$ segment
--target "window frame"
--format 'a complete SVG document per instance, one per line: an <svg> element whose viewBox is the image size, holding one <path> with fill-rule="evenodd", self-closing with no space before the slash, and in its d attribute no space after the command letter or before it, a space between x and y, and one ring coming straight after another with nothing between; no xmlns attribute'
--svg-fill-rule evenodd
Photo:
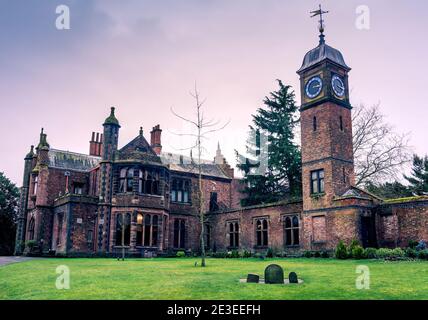
<svg viewBox="0 0 428 320"><path fill-rule="evenodd" d="M269 245L269 218L267 217L262 217L258 218L255 218L255 247L260 248L267 248Z"/></svg>
<svg viewBox="0 0 428 320"><path fill-rule="evenodd" d="M227 224L227 231L229 239L229 244L228 248L232 249L236 249L239 248L240 242L240 226L238 221L234 220L235 221L228 221Z"/></svg>
<svg viewBox="0 0 428 320"><path fill-rule="evenodd" d="M172 178L171 185L170 196L170 200L172 203L181 204L191 204L191 181L190 179L182 178Z"/></svg>
<svg viewBox="0 0 428 320"><path fill-rule="evenodd" d="M325 172L323 168L319 169L310 171L310 189L311 195L324 194L325 192ZM316 183L316 188L314 188L314 183ZM314 178L313 176L315 173L316 177ZM321 176L322 173L322 178Z"/></svg>
<svg viewBox="0 0 428 320"><path fill-rule="evenodd" d="M297 213L293 215L284 215L283 218L284 243L285 248L286 247L299 247L300 245L300 220ZM297 227L294 222L296 218L297 220ZM290 221L289 225L287 225L287 221ZM296 236L296 230L297 232L297 237ZM296 243L296 237L297 241Z"/></svg>

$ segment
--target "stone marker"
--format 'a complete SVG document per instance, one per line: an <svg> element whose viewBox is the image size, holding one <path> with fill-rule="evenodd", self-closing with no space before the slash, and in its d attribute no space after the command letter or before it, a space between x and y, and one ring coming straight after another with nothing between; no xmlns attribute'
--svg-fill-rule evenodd
<svg viewBox="0 0 428 320"><path fill-rule="evenodd" d="M247 277L247 283L259 283L259 276L255 274L248 274Z"/></svg>
<svg viewBox="0 0 428 320"><path fill-rule="evenodd" d="M289 275L289 283L298 283L298 278L296 273L294 272L290 272Z"/></svg>
<svg viewBox="0 0 428 320"><path fill-rule="evenodd" d="M284 284L284 272L281 266L274 264L270 264L272 265L267 266L265 270L265 283L268 284Z"/></svg>

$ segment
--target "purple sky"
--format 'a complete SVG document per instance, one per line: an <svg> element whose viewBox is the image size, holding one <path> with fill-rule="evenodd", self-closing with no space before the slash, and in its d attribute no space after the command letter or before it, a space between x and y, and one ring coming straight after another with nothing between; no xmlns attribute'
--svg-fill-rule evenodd
<svg viewBox="0 0 428 320"><path fill-rule="evenodd" d="M299 103L300 96L296 71L300 66L305 53L318 44L317 22L309 17L309 11L316 8L320 1L250 0L162 0L154 1L132 0L74 0L0 0L0 136L0 170L21 186L24 157L31 144L37 144L40 128L44 126L51 147L84 153L88 152L91 131L101 131L103 121L108 115L110 106L116 106L117 116L122 126L119 141L120 147L138 134L139 127L143 125L146 138L152 126L159 123L163 129L163 150L175 152L189 144L171 133L188 131L169 111L171 105L178 113L193 117L193 101L189 94L196 80L202 97L206 97L206 116L230 122L227 128L211 137L207 144L208 152L204 158L213 158L218 140L229 163L234 163L234 149L243 150L252 113L259 107L264 96L276 88L275 78L294 86ZM326 18L326 42L341 51L352 70L350 74L351 100L353 105L381 103L381 110L398 132L411 132L411 145L418 154L428 153L426 128L427 116L426 87L427 59L428 1L356 0L321 1L329 13ZM69 5L71 13L71 30L57 30L55 8L61 4ZM370 31L355 28L356 6L366 4L371 12Z"/></svg>

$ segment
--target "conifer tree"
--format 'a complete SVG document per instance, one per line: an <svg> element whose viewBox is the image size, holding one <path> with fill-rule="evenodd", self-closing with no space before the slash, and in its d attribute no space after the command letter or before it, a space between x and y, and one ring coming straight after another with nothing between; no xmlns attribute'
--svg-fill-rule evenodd
<svg viewBox="0 0 428 320"><path fill-rule="evenodd" d="M253 123L250 127L251 131L247 144L247 152L250 157L245 157L237 153L238 163L238 168L244 172L245 176L244 181L246 185L243 191L247 197L243 200L242 205L252 205L277 201L282 199L286 196L295 197L301 197L301 151L295 140L295 133L300 120L298 114L298 108L296 104L294 90L288 85L284 85L281 80L278 80L279 89L270 93L263 101L263 107L259 108L253 118ZM256 168L256 174L252 173Z"/></svg>
<svg viewBox="0 0 428 320"><path fill-rule="evenodd" d="M422 157L415 155L413 157L413 163L412 172L411 176L404 176L409 183L409 188L413 194L418 195L428 195L428 156Z"/></svg>

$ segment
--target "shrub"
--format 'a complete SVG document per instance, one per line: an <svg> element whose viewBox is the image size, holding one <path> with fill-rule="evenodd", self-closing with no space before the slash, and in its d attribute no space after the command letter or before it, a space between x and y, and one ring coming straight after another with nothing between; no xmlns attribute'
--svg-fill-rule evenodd
<svg viewBox="0 0 428 320"><path fill-rule="evenodd" d="M250 258L252 255L251 251L244 250L242 254L242 257L245 258Z"/></svg>
<svg viewBox="0 0 428 320"><path fill-rule="evenodd" d="M377 258L377 249L375 248L366 248L364 251L364 256L369 259L373 259Z"/></svg>
<svg viewBox="0 0 428 320"><path fill-rule="evenodd" d="M273 258L275 256L274 252L272 248L268 248L267 252L266 253L266 257L271 258Z"/></svg>
<svg viewBox="0 0 428 320"><path fill-rule="evenodd" d="M328 251L322 251L321 253L321 257L324 258L329 258L329 254Z"/></svg>
<svg viewBox="0 0 428 320"><path fill-rule="evenodd" d="M385 248L381 248L377 250L377 257L381 259L389 259L387 260L395 259L399 259L405 256L405 252L400 248L391 249Z"/></svg>
<svg viewBox="0 0 428 320"><path fill-rule="evenodd" d="M312 252L310 251L304 251L303 256L307 258L311 258L312 256Z"/></svg>
<svg viewBox="0 0 428 320"><path fill-rule="evenodd" d="M235 250L231 250L233 251L230 253L230 258L240 258L240 254L239 251ZM228 254L229 256L229 253Z"/></svg>
<svg viewBox="0 0 428 320"><path fill-rule="evenodd" d="M352 248L351 255L353 259L361 259L365 258L365 252L362 246L358 245L357 245Z"/></svg>
<svg viewBox="0 0 428 320"><path fill-rule="evenodd" d="M211 255L215 258L226 258L227 256L227 252L223 252L219 251L221 252L215 252Z"/></svg>
<svg viewBox="0 0 428 320"><path fill-rule="evenodd" d="M313 256L317 258L321 257L321 253L319 251L315 251L313 255Z"/></svg>
<svg viewBox="0 0 428 320"><path fill-rule="evenodd" d="M377 250L376 254L376 258L384 259L390 256L391 254L392 249L385 248L381 248Z"/></svg>
<svg viewBox="0 0 428 320"><path fill-rule="evenodd" d="M406 248L405 252L405 256L411 258L417 258L418 256L418 251L417 253L416 249L409 247L410 248Z"/></svg>
<svg viewBox="0 0 428 320"><path fill-rule="evenodd" d="M339 242L336 248L335 253L335 257L338 259L346 259L348 258L348 254L347 249L343 241L339 241Z"/></svg>
<svg viewBox="0 0 428 320"><path fill-rule="evenodd" d="M423 249L425 250L421 250L417 252L418 256L419 260L420 259L428 260L428 249Z"/></svg>
<svg viewBox="0 0 428 320"><path fill-rule="evenodd" d="M37 244L38 243L34 240L30 240L25 243L26 247L29 247L27 248L31 251Z"/></svg>
<svg viewBox="0 0 428 320"><path fill-rule="evenodd" d="M186 253L183 251L177 251L176 256L177 257L181 258L186 256Z"/></svg>
<svg viewBox="0 0 428 320"><path fill-rule="evenodd" d="M409 240L408 245L409 248L414 249L415 249L418 244L418 241L413 240Z"/></svg>
<svg viewBox="0 0 428 320"><path fill-rule="evenodd" d="M421 240L416 247L416 251L417 249L418 251L427 249L427 245L425 241L423 240Z"/></svg>

